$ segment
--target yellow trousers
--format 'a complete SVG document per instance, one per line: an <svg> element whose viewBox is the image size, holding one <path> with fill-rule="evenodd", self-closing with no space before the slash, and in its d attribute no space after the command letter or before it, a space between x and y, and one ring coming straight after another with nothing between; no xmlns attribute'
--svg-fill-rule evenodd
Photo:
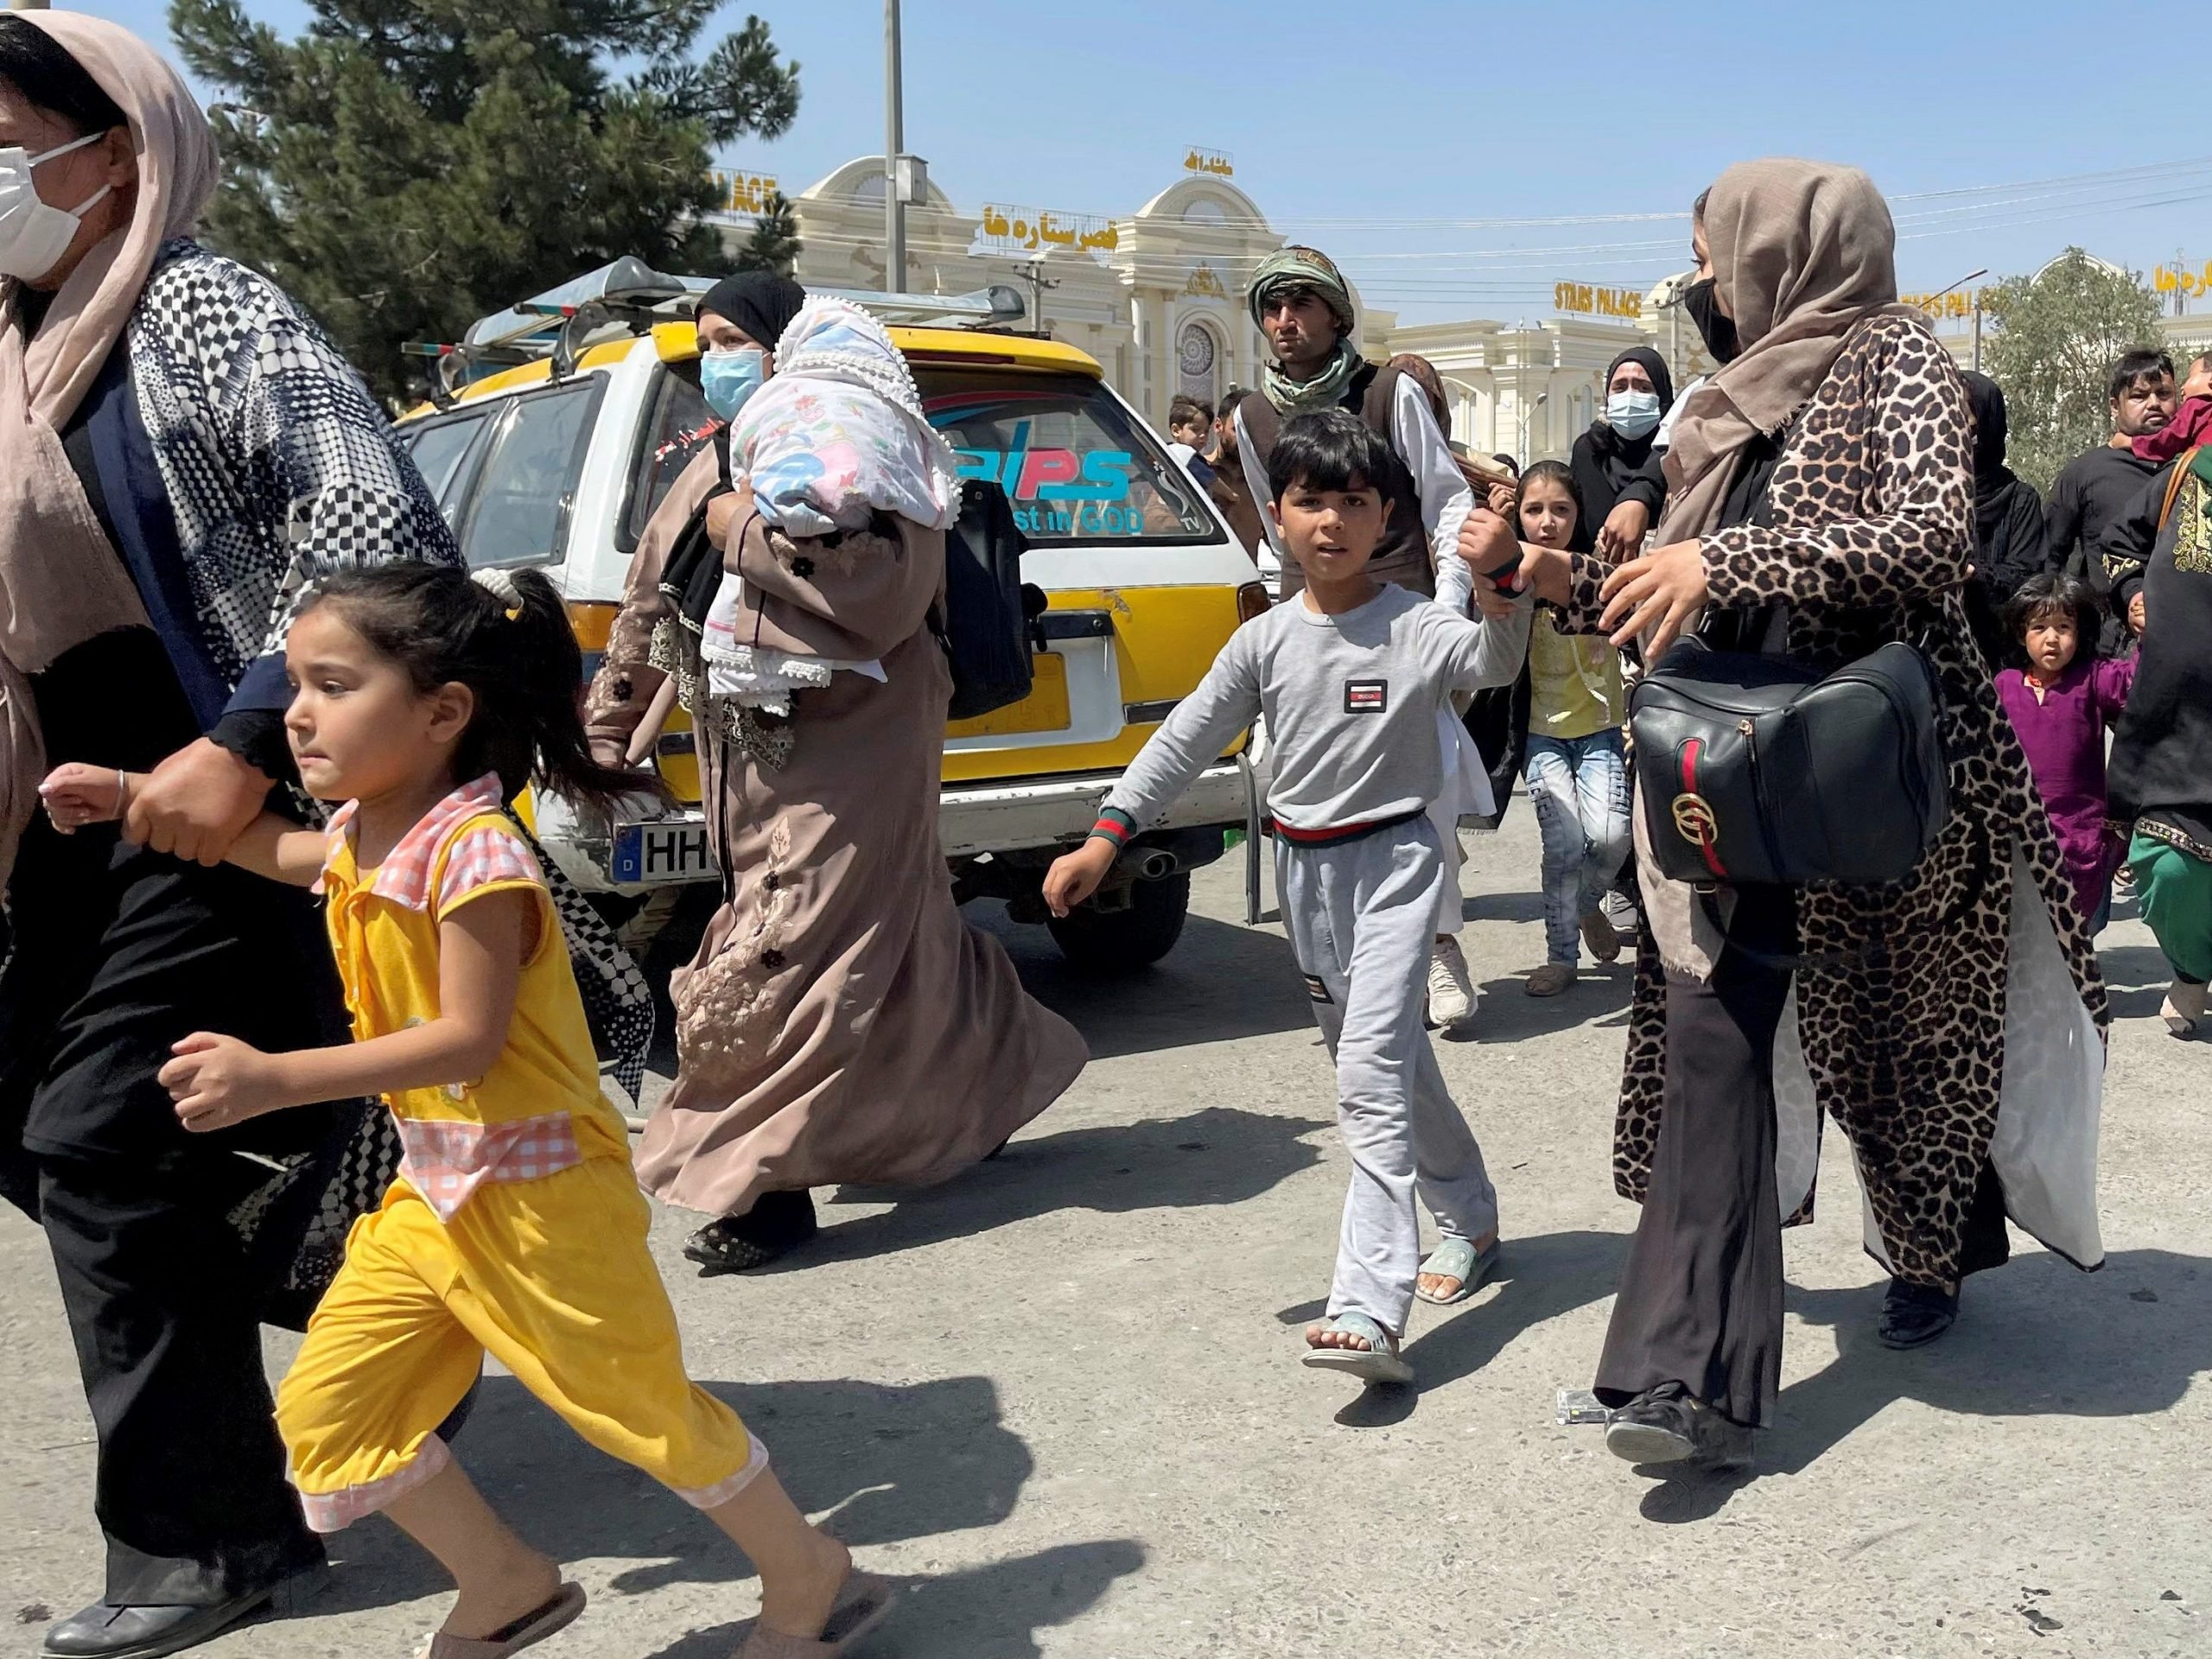
<svg viewBox="0 0 2212 1659"><path fill-rule="evenodd" d="M352 1229L345 1262L310 1323L304 1344L278 1391L276 1417L310 1527L334 1532L435 1475L450 1459L435 1429L464 1397L487 1351L592 1445L648 1472L701 1509L725 1503L766 1465L766 1452L728 1408L689 1379L672 1307L645 1243L650 1212L627 1160L601 1157L542 1179L483 1185L447 1223L404 1180Z"/></svg>

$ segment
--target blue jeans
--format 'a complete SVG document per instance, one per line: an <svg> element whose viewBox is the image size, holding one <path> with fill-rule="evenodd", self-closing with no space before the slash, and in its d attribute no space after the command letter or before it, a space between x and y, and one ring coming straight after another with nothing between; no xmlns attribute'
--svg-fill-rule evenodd
<svg viewBox="0 0 2212 1659"><path fill-rule="evenodd" d="M1579 739L1563 740L1529 734L1524 776L1542 837L1541 877L1548 960L1573 964L1580 959L1580 917L1595 912L1631 849L1630 791L1621 731L1615 727Z"/></svg>

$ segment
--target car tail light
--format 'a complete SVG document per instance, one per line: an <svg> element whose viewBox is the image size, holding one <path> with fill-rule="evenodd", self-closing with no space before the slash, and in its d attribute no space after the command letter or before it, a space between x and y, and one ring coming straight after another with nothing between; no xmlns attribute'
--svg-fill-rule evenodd
<svg viewBox="0 0 2212 1659"><path fill-rule="evenodd" d="M1265 613L1271 608L1272 601L1264 584L1257 582L1241 586L1236 592L1237 612L1240 623L1249 621Z"/></svg>

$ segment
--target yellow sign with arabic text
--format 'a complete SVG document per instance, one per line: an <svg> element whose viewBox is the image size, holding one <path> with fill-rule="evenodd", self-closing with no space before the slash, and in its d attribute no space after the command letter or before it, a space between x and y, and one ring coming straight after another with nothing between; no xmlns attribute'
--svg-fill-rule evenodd
<svg viewBox="0 0 2212 1659"><path fill-rule="evenodd" d="M1640 320L1643 315L1643 293L1634 289L1602 287L1562 281L1554 285L1554 309L1567 314Z"/></svg>
<svg viewBox="0 0 2212 1659"><path fill-rule="evenodd" d="M2154 271L2154 287L2162 294L2177 292L2190 297L2197 297L2212 292L2212 261L2208 261L2200 270L2171 270L2161 264Z"/></svg>
<svg viewBox="0 0 2212 1659"><path fill-rule="evenodd" d="M759 214L766 211L769 201L779 194L779 181L776 175L740 171L716 169L711 175L721 194L720 209L729 213Z"/></svg>
<svg viewBox="0 0 2212 1659"><path fill-rule="evenodd" d="M1955 320L1970 317L1978 308L1980 290L1957 289L1939 295L1929 293L1900 294L1900 302L1923 310L1934 321Z"/></svg>
<svg viewBox="0 0 2212 1659"><path fill-rule="evenodd" d="M1192 147L1188 149L1183 162L1184 170L1192 174L1229 179L1234 176L1233 157L1228 152L1217 149Z"/></svg>
<svg viewBox="0 0 2212 1659"><path fill-rule="evenodd" d="M1118 231L1111 220L1102 217L1065 214L988 203L982 212L978 242L983 251L1037 254L1054 248L1091 253L1095 257L1115 251L1119 243Z"/></svg>

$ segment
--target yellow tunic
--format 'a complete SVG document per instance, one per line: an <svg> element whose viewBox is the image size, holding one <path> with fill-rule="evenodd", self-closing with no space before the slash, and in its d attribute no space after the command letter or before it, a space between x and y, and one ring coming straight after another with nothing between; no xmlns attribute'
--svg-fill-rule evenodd
<svg viewBox="0 0 2212 1659"><path fill-rule="evenodd" d="M388 1096L406 1153L398 1182L350 1234L346 1256L278 1394L277 1415L310 1526L334 1531L431 1477L449 1459L435 1430L467 1392L487 1351L594 1446L647 1471L702 1508L732 1497L766 1460L731 1411L687 1377L673 1312L645 1243L650 1211L631 1172L625 1128L599 1091L595 1057L550 899L529 847L501 810L497 779L486 777L448 796L373 870L356 868L347 810L334 821L323 880L331 933L358 1039L368 1040L438 1016L438 928L466 903L503 890L532 893L538 914L505 1050L482 1079Z"/></svg>
<svg viewBox="0 0 2212 1659"><path fill-rule="evenodd" d="M1529 732L1563 741L1586 737L1624 723L1624 697L1617 650L1603 637L1560 634L1550 609L1540 607L1531 629L1529 650L1530 695Z"/></svg>

